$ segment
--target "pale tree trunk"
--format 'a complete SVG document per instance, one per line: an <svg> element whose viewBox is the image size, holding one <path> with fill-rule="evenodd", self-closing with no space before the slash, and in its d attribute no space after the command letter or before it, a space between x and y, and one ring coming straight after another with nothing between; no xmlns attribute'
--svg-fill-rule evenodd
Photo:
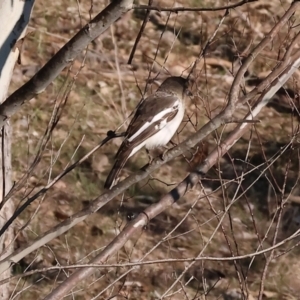
<svg viewBox="0 0 300 300"><path fill-rule="evenodd" d="M34 1L14 0L10 0L8 1L1 1L0 6L0 18L2 26L0 32L0 100L1 104L5 100L11 80L13 69L19 55L19 50L16 43L19 40L24 36L29 20ZM8 121L0 131L0 202L2 202L5 196L12 187L11 168L11 129ZM14 230L11 226L0 239L0 260L13 251ZM0 227L2 227L5 222L12 214L14 210L14 205L11 198L3 207L0 212ZM10 293L9 282L8 284L2 285L0 289L0 300L9 299ZM0 275L0 280L1 280L10 276L10 269Z"/></svg>

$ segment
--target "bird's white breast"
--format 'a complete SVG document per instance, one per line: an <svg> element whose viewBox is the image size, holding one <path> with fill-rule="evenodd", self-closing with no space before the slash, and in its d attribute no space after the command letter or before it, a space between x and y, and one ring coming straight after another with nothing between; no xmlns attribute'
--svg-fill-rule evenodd
<svg viewBox="0 0 300 300"><path fill-rule="evenodd" d="M178 109L178 112L174 118L169 122L168 123L166 119L159 124L160 130L155 134L151 137L145 141L145 146L147 149L151 149L162 146L166 145L171 139L174 135L181 123L184 115L184 107L182 103L180 101Z"/></svg>
<svg viewBox="0 0 300 300"><path fill-rule="evenodd" d="M169 122L167 122L167 119L163 119L157 126L159 126L160 130L155 134L137 146L133 149L129 156L130 157L132 156L144 146L148 149L153 149L162 146L166 145L171 139L174 135L181 123L184 115L184 109L185 111L184 105L183 103L178 101L174 104L178 105L178 112L174 118ZM166 112L165 112L160 115L166 114ZM152 120L150 123L154 122ZM157 117L156 120L158 119Z"/></svg>

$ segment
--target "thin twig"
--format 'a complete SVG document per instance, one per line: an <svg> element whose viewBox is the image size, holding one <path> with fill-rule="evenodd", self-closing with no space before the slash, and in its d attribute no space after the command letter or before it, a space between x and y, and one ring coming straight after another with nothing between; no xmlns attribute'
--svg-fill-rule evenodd
<svg viewBox="0 0 300 300"><path fill-rule="evenodd" d="M253 2L257 2L259 0L244 0L235 4L213 8L194 7L177 7L173 8L169 7L149 6L145 5L133 5L133 9L137 9L139 10L143 9L159 11L159 12L164 11L172 12L176 13L184 11L215 11L231 9Z"/></svg>
<svg viewBox="0 0 300 300"><path fill-rule="evenodd" d="M148 22L150 18L151 9L147 9L142 25L136 39L132 49L128 60L128 62L129 66L132 62L137 46L141 38L147 23L149 23ZM151 7L153 2L153 0L149 0L148 2L148 6Z"/></svg>

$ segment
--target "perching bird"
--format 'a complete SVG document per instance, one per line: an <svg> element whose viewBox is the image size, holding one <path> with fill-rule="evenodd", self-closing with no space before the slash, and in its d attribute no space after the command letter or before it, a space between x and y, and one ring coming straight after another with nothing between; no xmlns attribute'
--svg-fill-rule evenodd
<svg viewBox="0 0 300 300"><path fill-rule="evenodd" d="M144 146L148 150L167 145L177 130L181 123L184 115L185 107L185 98L188 94L188 80L181 77L169 77L160 86L155 93L144 99L138 107L135 114L130 123L125 134L125 138L116 155L116 160L114 165L110 172L104 185L105 188L109 189L116 184L116 180L120 172L128 159Z"/></svg>

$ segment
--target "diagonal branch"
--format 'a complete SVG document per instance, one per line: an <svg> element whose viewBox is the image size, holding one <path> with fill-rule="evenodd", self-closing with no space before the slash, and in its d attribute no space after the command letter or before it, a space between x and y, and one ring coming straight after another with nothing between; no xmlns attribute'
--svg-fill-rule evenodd
<svg viewBox="0 0 300 300"><path fill-rule="evenodd" d="M89 158L95 152L109 141L114 138L123 137L125 134L125 132L120 133L116 133L112 131L109 131L106 138L104 139L95 147L80 159L78 160L74 163L69 166L58 175L50 182L45 186L42 188L35 194L28 199L17 209L0 230L0 237L2 236L9 227L20 214L35 200L39 197L43 195L61 179L79 165L81 164ZM7 201L9 198L4 199Z"/></svg>
<svg viewBox="0 0 300 300"><path fill-rule="evenodd" d="M123 15L131 9L133 4L133 0L116 0L111 2L108 6L86 25L62 48L26 83L7 98L0 106L0 128L4 125L5 121L18 111L24 103L45 90L50 83L59 75L61 71L81 53L88 44L108 29L110 25L119 19Z"/></svg>
<svg viewBox="0 0 300 300"><path fill-rule="evenodd" d="M239 69L235 77L230 90L229 95L229 104L234 106L239 96L240 85L241 85L244 75L248 69L250 65L261 51L271 42L278 33L281 28L286 24L295 12L300 5L300 1L294 1L286 12L266 36L251 52L245 60L242 65Z"/></svg>

